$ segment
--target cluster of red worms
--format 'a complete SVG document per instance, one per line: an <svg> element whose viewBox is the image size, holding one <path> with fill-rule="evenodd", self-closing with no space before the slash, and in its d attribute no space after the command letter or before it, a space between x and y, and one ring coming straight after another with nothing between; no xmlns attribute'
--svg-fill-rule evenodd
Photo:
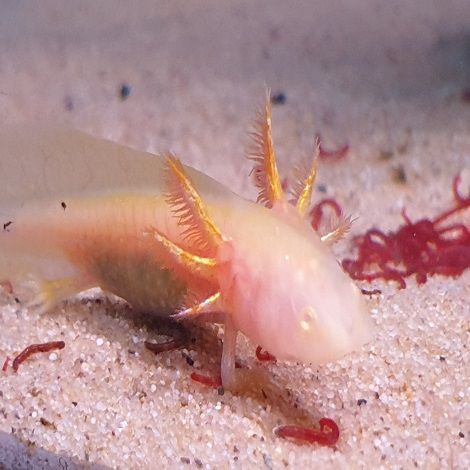
<svg viewBox="0 0 470 470"><path fill-rule="evenodd" d="M405 278L414 274L419 285L426 282L428 276L437 274L454 277L461 275L470 265L470 229L463 223L452 223L444 226L445 221L454 214L470 207L470 194L465 197L458 191L460 177L456 176L453 181L452 189L455 202L454 206L432 219L426 218L413 222L408 218L404 210L401 212L406 224L399 227L397 231L385 233L379 229L373 228L362 235L355 237L353 242L357 250L357 259L345 259L342 263L343 267L353 279L371 281L379 278L396 281L401 289L406 287Z"/></svg>

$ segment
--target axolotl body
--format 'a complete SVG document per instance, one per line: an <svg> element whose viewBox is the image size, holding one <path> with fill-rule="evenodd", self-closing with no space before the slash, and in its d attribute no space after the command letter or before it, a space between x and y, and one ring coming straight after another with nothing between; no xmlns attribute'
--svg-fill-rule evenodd
<svg viewBox="0 0 470 470"><path fill-rule="evenodd" d="M32 277L40 286L36 304L47 310L66 298L92 287L100 287L127 300L135 310L182 320L205 316L225 324L221 368L222 383L226 387L233 387L236 340L239 331L279 358L319 364L334 360L356 349L369 340L371 331L369 313L359 290L344 272L330 251L329 245L347 230L347 220L322 238L313 230L306 217L317 169L316 161L299 179L292 204L284 194L277 170L271 134L271 110L268 98L258 118L248 155L254 162L254 177L259 190L258 204L242 198L206 175L182 164L174 155L156 156L92 137L77 131L33 128L13 128L0 132L0 212L5 228L0 234L0 281L20 282Z"/></svg>

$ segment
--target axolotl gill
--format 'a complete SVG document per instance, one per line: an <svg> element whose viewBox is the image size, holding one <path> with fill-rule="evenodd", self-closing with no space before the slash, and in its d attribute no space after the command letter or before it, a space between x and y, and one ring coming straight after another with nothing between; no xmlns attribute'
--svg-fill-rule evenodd
<svg viewBox="0 0 470 470"><path fill-rule="evenodd" d="M337 359L359 348L371 338L371 320L360 291L342 269L330 250L330 245L347 231L350 222L346 219L321 238L308 223L307 214L316 176L318 158L300 175L291 200L284 193L276 164L271 129L271 108L269 94L256 120L247 155L254 163L253 176L259 191L258 204L240 197L208 176L183 164L172 154L158 156L132 149L73 130L16 127L0 131L0 214L5 225L0 235L0 280L14 284L33 278L39 289L34 304L44 310L50 309L66 298L92 287L99 287L128 301L136 311L183 320L199 318L224 323L221 375L223 386L230 388L235 384L235 356L237 333L241 332L278 358L320 364Z"/></svg>

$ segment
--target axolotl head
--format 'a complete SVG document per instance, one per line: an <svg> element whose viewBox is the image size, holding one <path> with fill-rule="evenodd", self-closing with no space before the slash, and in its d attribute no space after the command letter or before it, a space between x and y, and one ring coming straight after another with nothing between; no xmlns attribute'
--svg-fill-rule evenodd
<svg viewBox="0 0 470 470"><path fill-rule="evenodd" d="M319 364L338 359L346 354L359 348L371 338L371 322L365 302L360 291L342 269L327 244L323 242L307 221L293 214L284 214L253 205L249 215L245 212L245 222L233 228L233 237L221 249L220 255L221 261L226 260L221 282L235 326L257 344L279 358Z"/></svg>

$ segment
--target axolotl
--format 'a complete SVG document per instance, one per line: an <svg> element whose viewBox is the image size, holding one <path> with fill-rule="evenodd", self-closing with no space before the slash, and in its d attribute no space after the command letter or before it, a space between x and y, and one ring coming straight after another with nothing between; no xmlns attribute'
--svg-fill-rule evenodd
<svg viewBox="0 0 470 470"><path fill-rule="evenodd" d="M319 237L308 222L307 215L316 175L318 158L300 175L291 200L285 195L277 168L272 137L270 100L267 95L266 103L259 111L247 155L254 163L253 174L259 193L257 204L241 197L203 173L182 164L176 156L170 153L158 156L132 149L73 130L16 127L0 131L0 213L5 228L0 232L0 280L16 283L33 278L39 287L35 305L47 311L66 298L92 287L99 287L124 299L137 311L182 320L199 318L224 323L224 333L221 366L222 385L229 388L235 384L235 355L237 334L241 332L278 358L320 364L337 359L359 348L371 338L371 323L367 307L358 288L344 272L331 252L330 244L347 232L349 221L345 219L327 234Z"/></svg>

